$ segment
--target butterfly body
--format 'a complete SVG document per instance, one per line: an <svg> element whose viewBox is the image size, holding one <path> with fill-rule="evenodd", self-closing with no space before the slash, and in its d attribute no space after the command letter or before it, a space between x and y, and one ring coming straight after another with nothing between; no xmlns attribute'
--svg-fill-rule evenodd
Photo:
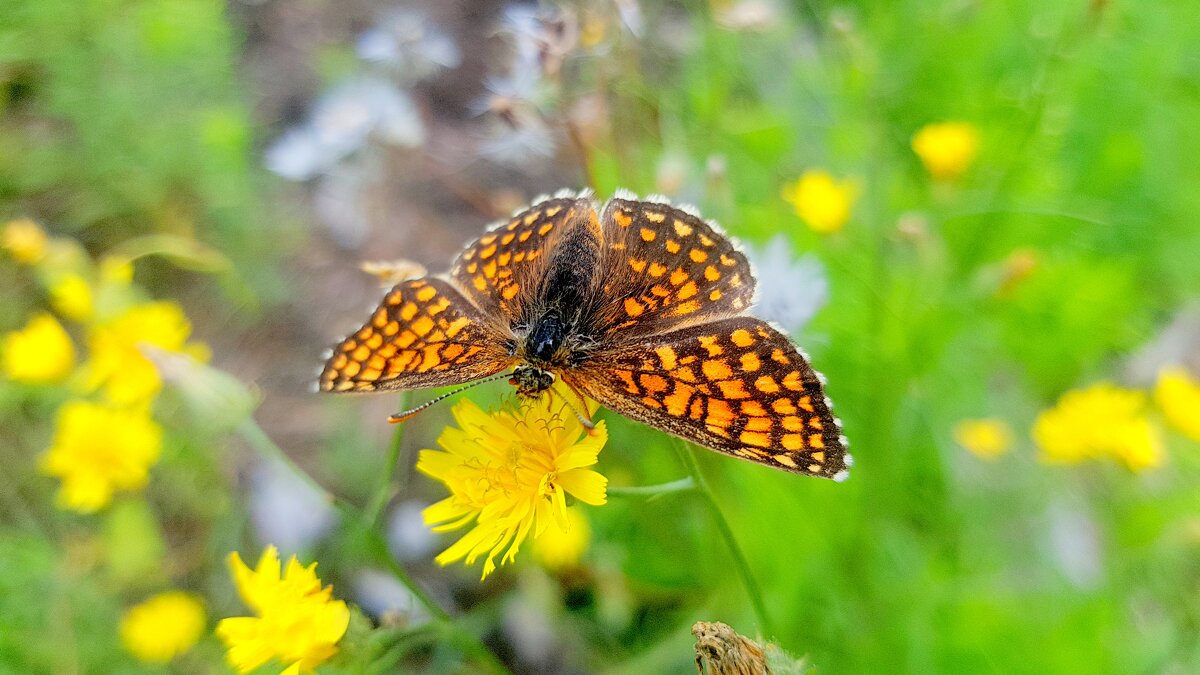
<svg viewBox="0 0 1200 675"><path fill-rule="evenodd" d="M318 382L323 391L374 391L460 384L512 369L511 382L521 397L543 396L556 380L622 414L714 450L784 470L837 479L845 478L849 457L839 421L833 415L821 379L787 337L764 322L743 314L752 301L755 281L743 253L714 226L693 213L658 201L641 201L621 193L599 208L589 194L545 199L488 230L458 256L447 275L410 280L393 288L366 324L336 347Z"/></svg>

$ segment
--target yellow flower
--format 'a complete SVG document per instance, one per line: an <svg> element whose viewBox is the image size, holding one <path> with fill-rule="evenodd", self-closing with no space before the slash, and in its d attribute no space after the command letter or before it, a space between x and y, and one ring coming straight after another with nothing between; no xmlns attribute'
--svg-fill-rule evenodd
<svg viewBox="0 0 1200 675"><path fill-rule="evenodd" d="M147 481L149 468L157 461L161 450L162 430L145 411L118 409L83 401L71 401L60 407L53 444L41 458L41 472L61 479L58 502L64 508L86 513L93 512L107 505L117 490L130 491L140 489Z"/></svg>
<svg viewBox="0 0 1200 675"><path fill-rule="evenodd" d="M116 318L95 327L88 338L92 357L88 367L93 387L103 387L108 400L118 404L135 404L147 402L161 390L162 382L156 367L139 349L139 345L152 345L166 351L192 353L197 352L198 346L186 344L192 328L181 308L173 302L161 301L135 306Z"/></svg>
<svg viewBox="0 0 1200 675"><path fill-rule="evenodd" d="M852 207L859 191L855 182L848 180L836 181L831 174L822 170L808 170L797 181L785 185L783 189L783 199L793 205L795 212L813 230L819 233L832 233L841 230L849 219Z"/></svg>
<svg viewBox="0 0 1200 675"><path fill-rule="evenodd" d="M94 300L92 288L83 277L78 274L71 273L64 276L56 281L50 286L49 291L51 302L55 309L64 316L78 322L85 322L91 319L94 313Z"/></svg>
<svg viewBox="0 0 1200 675"><path fill-rule="evenodd" d="M1099 383L1088 388L1066 392L1055 407L1040 413L1033 429L1034 439L1042 450L1041 459L1048 463L1076 463L1088 459L1108 456L1122 461L1132 470L1137 471L1162 464L1163 452L1158 434L1144 414L1145 396L1141 392L1123 389L1108 383Z"/></svg>
<svg viewBox="0 0 1200 675"><path fill-rule="evenodd" d="M32 220L26 218L8 222L5 226L0 241L0 246L9 251L13 258L20 262L27 264L33 264L39 262L45 254L48 239L45 231Z"/></svg>
<svg viewBox="0 0 1200 675"><path fill-rule="evenodd" d="M1179 366L1160 370L1155 390L1155 398L1164 415L1170 423L1190 438L1200 441L1200 382L1193 378L1187 370Z"/></svg>
<svg viewBox="0 0 1200 675"><path fill-rule="evenodd" d="M139 660L150 663L166 663L176 656L189 650L197 643L203 632L205 624L205 612L199 600L193 595L177 591L171 591L158 594L129 609L121 619L119 630L122 645Z"/></svg>
<svg viewBox="0 0 1200 675"><path fill-rule="evenodd" d="M605 504L607 479L591 469L608 437L602 421L589 434L556 388L551 394L522 404L517 410L501 410L489 415L467 399L452 409L458 428L447 427L437 441L443 450L422 449L416 468L447 485L452 495L424 510L424 520L438 531L458 529L474 522L474 527L435 559L443 566L463 559L470 566L480 555L486 555L482 573L484 578L495 569L495 557L504 551L501 563L513 561L520 545L528 536L539 537L553 524L564 530L569 528L567 496L592 505Z"/></svg>
<svg viewBox="0 0 1200 675"><path fill-rule="evenodd" d="M28 383L51 383L61 381L70 373L75 361L75 348L70 338L59 322L48 314L42 313L31 318L24 328L7 333L2 341L4 374L11 380Z"/></svg>
<svg viewBox="0 0 1200 675"><path fill-rule="evenodd" d="M1003 420L993 419L964 420L955 425L954 432L954 437L957 443L979 457L985 459L993 459L1006 453L1011 447L1013 440L1011 430Z"/></svg>
<svg viewBox="0 0 1200 675"><path fill-rule="evenodd" d="M974 126L965 122L943 122L926 125L912 137L912 148L932 176L941 180L953 180L962 175L969 167L977 155L979 144L979 134Z"/></svg>
<svg viewBox="0 0 1200 675"><path fill-rule="evenodd" d="M240 595L257 616L221 619L215 631L228 647L227 659L240 673L250 672L272 659L277 659L288 666L284 673L306 672L338 653L337 645L349 627L350 614L346 602L332 599L332 586L324 586L315 573L316 562L304 568L292 555L282 575L277 549L268 545L254 570L250 570L235 551L229 555L229 564Z"/></svg>
<svg viewBox="0 0 1200 675"><path fill-rule="evenodd" d="M543 566L553 570L563 569L576 565L587 548L591 532L587 519L578 508L567 508L567 528L562 528L557 521L552 522L541 535L532 541L532 556Z"/></svg>

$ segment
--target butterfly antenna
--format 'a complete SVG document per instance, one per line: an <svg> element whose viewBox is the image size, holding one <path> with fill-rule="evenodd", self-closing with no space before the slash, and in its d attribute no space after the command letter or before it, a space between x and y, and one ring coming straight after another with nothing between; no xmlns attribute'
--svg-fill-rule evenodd
<svg viewBox="0 0 1200 675"><path fill-rule="evenodd" d="M595 428L595 423L589 418L583 415L575 405L565 396L563 396L563 402L574 414L590 435ZM576 395L584 405L584 409L587 410L586 399L575 388L568 385L569 390ZM553 389L549 391L553 392Z"/></svg>
<svg viewBox="0 0 1200 675"><path fill-rule="evenodd" d="M405 422L424 410L450 397L483 383L493 381L508 376L508 373L500 373L495 375L483 378L472 382L446 393L440 395L428 401L406 411L393 414L388 418L388 422L394 424Z"/></svg>

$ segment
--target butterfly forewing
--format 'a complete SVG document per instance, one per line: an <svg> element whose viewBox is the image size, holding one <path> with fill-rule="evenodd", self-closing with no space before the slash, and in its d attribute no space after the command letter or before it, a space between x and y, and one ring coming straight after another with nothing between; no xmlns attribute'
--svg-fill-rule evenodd
<svg viewBox="0 0 1200 675"><path fill-rule="evenodd" d="M421 388L463 383L493 374L511 366L512 359L502 347L503 340L492 331L476 309L447 281L435 277L404 281L393 288L365 324L335 347L319 378L320 390L334 392Z"/></svg>
<svg viewBox="0 0 1200 675"><path fill-rule="evenodd" d="M564 373L565 380L606 407L703 446L741 458L789 471L839 479L846 467L846 448L839 421L832 413L819 376L788 339L766 323L750 317L737 317L654 336L613 349L576 373Z"/></svg>
<svg viewBox="0 0 1200 675"><path fill-rule="evenodd" d="M752 301L755 281L746 258L727 238L708 223L692 214L663 203L614 198L606 204L602 217L606 250L606 284L604 291L610 302L611 339L619 340L669 331L682 326L734 316L745 310Z"/></svg>
<svg viewBox="0 0 1200 675"><path fill-rule="evenodd" d="M545 274L550 248L567 223L585 210L594 208L590 198L557 197L540 202L496 225L464 249L452 265L450 274L466 296L490 319L522 320L522 309L529 304Z"/></svg>

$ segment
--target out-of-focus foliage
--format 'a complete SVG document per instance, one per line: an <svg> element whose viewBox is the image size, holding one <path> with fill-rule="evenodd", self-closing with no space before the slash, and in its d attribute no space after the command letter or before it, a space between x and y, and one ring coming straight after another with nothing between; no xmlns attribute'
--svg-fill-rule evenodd
<svg viewBox="0 0 1200 675"><path fill-rule="evenodd" d="M86 2L8 0L0 17L0 211L10 215L35 213L61 231L75 232L89 246L104 247L141 234L164 233L197 238L240 260L239 274L259 281L259 292L270 275L251 264L279 229L259 209L262 184L253 170L252 131L235 69L238 61L236 36L225 15L225 4L216 0L153 0Z"/></svg>
<svg viewBox="0 0 1200 675"><path fill-rule="evenodd" d="M0 533L0 669L41 672L217 672L316 666L320 672L694 672L706 624L800 672L1192 672L1200 669L1200 191L1200 16L1188 2L777 2L770 0L418 6L216 2L212 0L7 0L0 8ZM361 259L392 281L446 269L454 244L534 197L564 187L592 187L602 200L621 188L692 204L745 244L758 269L762 315L789 330L824 375L856 461L847 483L808 479L684 447L664 434L606 411L590 433L573 418L514 411L511 386L487 383L390 431L383 419L430 397L302 397L315 354L378 293L356 270ZM282 239L275 224L307 210L325 229ZM504 558L484 581L460 560ZM281 114L252 122L250 102Z"/></svg>

